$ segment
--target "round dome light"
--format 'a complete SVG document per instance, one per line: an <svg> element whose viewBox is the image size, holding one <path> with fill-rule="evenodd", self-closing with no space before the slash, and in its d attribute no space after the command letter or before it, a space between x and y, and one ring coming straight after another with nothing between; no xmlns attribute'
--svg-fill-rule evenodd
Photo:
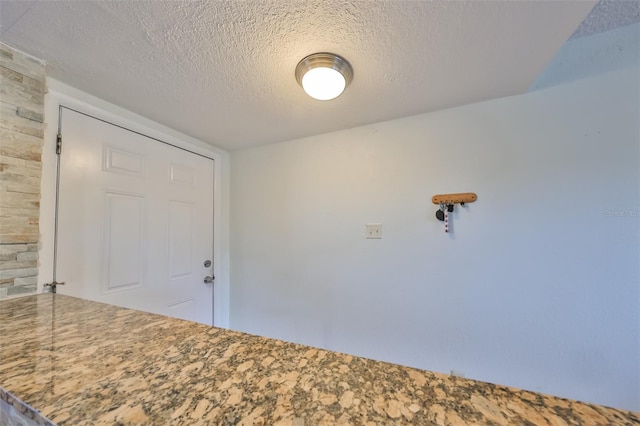
<svg viewBox="0 0 640 426"><path fill-rule="evenodd" d="M295 73L298 82L309 96L319 100L329 100L338 97L345 89L349 84L353 78L353 71L350 65L346 60L339 56L331 53L316 53L306 57L298 63Z"/></svg>

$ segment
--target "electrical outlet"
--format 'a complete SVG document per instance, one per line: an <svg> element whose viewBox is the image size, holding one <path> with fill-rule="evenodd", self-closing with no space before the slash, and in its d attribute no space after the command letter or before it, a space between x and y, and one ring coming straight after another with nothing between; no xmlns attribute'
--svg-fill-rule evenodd
<svg viewBox="0 0 640 426"><path fill-rule="evenodd" d="M380 224L366 224L366 239L381 239L382 237L382 228L381 230L382 225Z"/></svg>

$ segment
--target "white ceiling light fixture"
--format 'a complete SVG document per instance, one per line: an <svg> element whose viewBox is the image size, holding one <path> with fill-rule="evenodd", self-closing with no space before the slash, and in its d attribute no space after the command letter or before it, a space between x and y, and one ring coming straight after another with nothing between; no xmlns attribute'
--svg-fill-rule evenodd
<svg viewBox="0 0 640 426"><path fill-rule="evenodd" d="M353 79L353 70L348 61L338 55L331 53L322 52L309 55L300 61L297 66L295 72L296 79L301 86L309 96L319 100L330 100L340 96Z"/></svg>

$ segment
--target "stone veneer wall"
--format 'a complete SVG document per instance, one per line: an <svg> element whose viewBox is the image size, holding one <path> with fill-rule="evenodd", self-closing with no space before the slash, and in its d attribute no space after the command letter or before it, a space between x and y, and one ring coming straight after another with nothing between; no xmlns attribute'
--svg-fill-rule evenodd
<svg viewBox="0 0 640 426"><path fill-rule="evenodd" d="M41 169L41 156L44 128L44 100L46 89L44 63L0 43L0 298L10 295L34 292L37 288Z"/></svg>

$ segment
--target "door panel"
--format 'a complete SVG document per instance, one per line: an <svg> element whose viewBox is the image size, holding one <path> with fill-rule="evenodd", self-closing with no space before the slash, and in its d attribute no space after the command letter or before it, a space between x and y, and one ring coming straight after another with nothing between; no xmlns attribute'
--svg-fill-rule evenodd
<svg viewBox="0 0 640 426"><path fill-rule="evenodd" d="M213 160L194 154L71 110L62 108L63 145L60 160L60 173L56 275L65 285L57 288L60 293L209 324L213 321L213 287L202 282L204 277L212 274L212 266L206 267L204 261L213 257Z"/></svg>
<svg viewBox="0 0 640 426"><path fill-rule="evenodd" d="M174 201L169 201L169 251L170 279L176 279L191 275L193 261L191 251L193 244L192 238L193 234L193 219L194 213L193 204Z"/></svg>
<svg viewBox="0 0 640 426"><path fill-rule="evenodd" d="M130 195L107 192L105 196L105 212L104 217L105 229L104 236L105 243L103 264L106 270L106 290L124 290L125 288L140 287L143 283L144 265L143 261L144 237L144 206L145 200L143 196Z"/></svg>

